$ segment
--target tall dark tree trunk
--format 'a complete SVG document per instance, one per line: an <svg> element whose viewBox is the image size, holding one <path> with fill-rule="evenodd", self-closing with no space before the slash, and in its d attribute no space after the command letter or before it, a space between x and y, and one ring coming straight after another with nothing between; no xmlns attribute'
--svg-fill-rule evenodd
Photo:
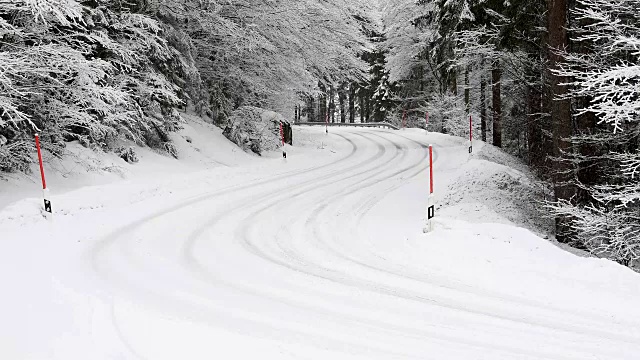
<svg viewBox="0 0 640 360"><path fill-rule="evenodd" d="M329 95L329 102L328 100L329 106L329 111L330 121L331 123L335 123L335 91L333 85L330 86Z"/></svg>
<svg viewBox="0 0 640 360"><path fill-rule="evenodd" d="M481 131L481 137L482 141L487 142L487 123L486 100L486 78L483 70L481 74L480 95L480 109Z"/></svg>
<svg viewBox="0 0 640 360"><path fill-rule="evenodd" d="M326 120L327 109L326 104L326 88L322 82L318 82L318 87L321 93L319 96L318 107L318 122L325 122Z"/></svg>
<svg viewBox="0 0 640 360"><path fill-rule="evenodd" d="M527 118L527 140L528 162L531 168L540 173L544 171L544 162L547 155L544 150L544 140L542 107L543 95L542 90L534 85L532 85L527 88L528 113Z"/></svg>
<svg viewBox="0 0 640 360"><path fill-rule="evenodd" d="M294 105L294 115L293 119L294 123L297 122L298 114L298 105L296 105L298 104Z"/></svg>
<svg viewBox="0 0 640 360"><path fill-rule="evenodd" d="M575 144L575 149L580 155L577 163L576 176L580 184L591 186L597 185L600 174L598 170L602 168L597 166L598 160L594 159L604 151L596 144L586 142ZM576 117L577 132L579 136L588 136L597 131L597 120L595 114L589 112ZM581 187L576 187L576 201L581 204L590 205L594 201L589 192ZM582 107L587 105L592 100L587 98L578 99L579 104L577 106Z"/></svg>
<svg viewBox="0 0 640 360"><path fill-rule="evenodd" d="M367 122L368 123L370 119L371 109L371 100L368 95L365 99L365 122Z"/></svg>
<svg viewBox="0 0 640 360"><path fill-rule="evenodd" d="M464 97L466 113L466 114L470 114L470 98L469 77L469 68L468 65L465 69L465 75L464 82L465 80Z"/></svg>
<svg viewBox="0 0 640 360"><path fill-rule="evenodd" d="M418 67L419 73L418 71L419 81L419 88L420 94L423 94L425 90L425 73L423 65Z"/></svg>
<svg viewBox="0 0 640 360"><path fill-rule="evenodd" d="M547 0L548 10L548 35L549 47L548 51L550 88L552 97L551 112L551 118L554 156L553 167L554 194L556 200L569 200L575 194L571 181L573 177L573 173L571 165L567 158L571 151L570 138L572 134L571 111L571 103L569 99L562 99L568 92L567 86L561 84L566 83L568 79L554 74L553 70L558 69L563 59L559 51L568 49L568 43L567 32L568 0ZM570 219L566 217L556 217L556 237L559 242L569 242Z"/></svg>
<svg viewBox="0 0 640 360"><path fill-rule="evenodd" d="M310 94L307 107L307 121L310 122L316 121L315 104L315 96Z"/></svg>
<svg viewBox="0 0 640 360"><path fill-rule="evenodd" d="M502 74L499 60L495 60L493 64L491 73L492 75L492 101L493 123L493 145L497 147L502 147L502 116L501 93L501 80Z"/></svg>
<svg viewBox="0 0 640 360"><path fill-rule="evenodd" d="M354 124L355 120L355 105L356 87L356 83L352 83L350 84L349 95L349 122Z"/></svg>
<svg viewBox="0 0 640 360"><path fill-rule="evenodd" d="M346 83L342 83L339 88L338 91L339 102L340 112L340 122L345 124L346 120L346 111L347 91L346 87L347 85Z"/></svg>
<svg viewBox="0 0 640 360"><path fill-rule="evenodd" d="M587 141L575 141L573 144L573 150L579 154L577 158L575 172L579 184L590 186L594 186L601 182L602 172L604 168L598 159L604 152L602 145ZM586 112L586 113L573 115L575 127L575 135L587 137L598 133L596 113ZM590 192L582 186L575 186L575 200L578 204L585 205L592 205L595 200ZM586 56L594 56L594 49L585 42L569 42L569 52L583 54ZM591 97L582 97L573 100L576 108L586 108L595 100ZM579 23L573 24L571 19L566 19L570 27L584 25ZM631 152L635 152L634 148Z"/></svg>
<svg viewBox="0 0 640 360"><path fill-rule="evenodd" d="M361 87L359 90L360 108L360 122L363 123L365 122L365 88Z"/></svg>
<svg viewBox="0 0 640 360"><path fill-rule="evenodd" d="M317 121L322 122L326 121L325 120L326 108L324 104L325 104L325 97L322 95L320 95L318 99L318 117Z"/></svg>
<svg viewBox="0 0 640 360"><path fill-rule="evenodd" d="M456 97L458 94L458 85L457 76L458 76L456 68L451 71L450 77L451 75L451 91Z"/></svg>

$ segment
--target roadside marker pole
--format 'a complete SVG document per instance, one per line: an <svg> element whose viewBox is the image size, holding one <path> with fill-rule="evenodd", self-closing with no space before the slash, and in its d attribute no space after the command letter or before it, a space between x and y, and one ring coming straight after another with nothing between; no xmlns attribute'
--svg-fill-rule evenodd
<svg viewBox="0 0 640 360"><path fill-rule="evenodd" d="M433 231L433 218L435 214L435 203L433 195L434 191L433 172L433 149L432 145L429 145L429 161L430 183L430 190L428 198L427 219L427 227L425 230L429 232Z"/></svg>
<svg viewBox="0 0 640 360"><path fill-rule="evenodd" d="M283 125L281 121L280 123L280 134L282 146L283 157L285 160L287 156L286 155L285 144L285 140L284 136Z"/></svg>
<svg viewBox="0 0 640 360"><path fill-rule="evenodd" d="M328 111L325 118L325 131L328 135L328 117L329 119Z"/></svg>
<svg viewBox="0 0 640 360"><path fill-rule="evenodd" d="M52 211L52 207L51 202L49 199L49 191L47 187L46 182L43 164L42 154L41 149L39 136L36 132L35 139L38 157L42 183L43 191L43 195L45 216L49 219L51 219Z"/></svg>
<svg viewBox="0 0 640 360"><path fill-rule="evenodd" d="M472 152L472 142L473 138L472 127L472 117L473 116L469 115L469 138L470 142L469 149L469 154L473 153Z"/></svg>
<svg viewBox="0 0 640 360"><path fill-rule="evenodd" d="M406 128L406 110L404 110L403 113L402 123L402 127L403 129Z"/></svg>

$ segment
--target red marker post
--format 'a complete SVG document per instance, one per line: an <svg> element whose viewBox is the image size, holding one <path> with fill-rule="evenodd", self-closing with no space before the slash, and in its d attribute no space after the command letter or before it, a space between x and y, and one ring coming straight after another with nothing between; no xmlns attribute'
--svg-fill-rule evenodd
<svg viewBox="0 0 640 360"><path fill-rule="evenodd" d="M472 141L473 137L472 128L472 117L473 116L469 115L469 137L470 141L469 150L469 154L473 153L472 152Z"/></svg>
<svg viewBox="0 0 640 360"><path fill-rule="evenodd" d="M425 229L426 232L430 232L433 231L433 218L435 214L435 204L433 195L434 191L433 170L433 149L432 145L429 145L429 167L430 177L429 175L430 181L430 190L428 198L427 219L427 226Z"/></svg>
<svg viewBox="0 0 640 360"><path fill-rule="evenodd" d="M52 214L52 209L51 202L48 195L49 193L46 183L41 149L39 135L35 133L35 140L37 151L42 182L43 192L44 206L45 216L50 219Z"/></svg>
<svg viewBox="0 0 640 360"><path fill-rule="evenodd" d="M286 159L285 142L283 126L282 122L280 122L280 133L282 148L283 154L283 158Z"/></svg>

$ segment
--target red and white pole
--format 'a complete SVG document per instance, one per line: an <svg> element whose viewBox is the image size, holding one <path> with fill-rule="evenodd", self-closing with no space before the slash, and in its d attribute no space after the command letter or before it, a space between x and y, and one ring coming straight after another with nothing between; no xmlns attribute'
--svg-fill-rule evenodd
<svg viewBox="0 0 640 360"><path fill-rule="evenodd" d="M35 139L37 151L42 182L43 192L44 205L45 215L49 218L52 213L52 209L51 202L49 199L49 192L46 183L45 175L44 171L42 155L39 136L38 134L35 134Z"/></svg>
<svg viewBox="0 0 640 360"><path fill-rule="evenodd" d="M469 152L471 155L472 151L472 143L473 139L472 124L472 117L473 116L469 115L469 138L470 142L469 147Z"/></svg>
<svg viewBox="0 0 640 360"><path fill-rule="evenodd" d="M427 226L425 229L426 232L431 232L433 229L433 218L435 214L435 207L434 194L433 196L434 191L433 170L433 149L432 145L429 145L429 169L430 177L429 175L430 183L430 189L428 198L427 217Z"/></svg>
<svg viewBox="0 0 640 360"><path fill-rule="evenodd" d="M284 132L283 128L283 124L284 123L280 122L280 135L282 147L283 157L284 158L286 159L285 142Z"/></svg>

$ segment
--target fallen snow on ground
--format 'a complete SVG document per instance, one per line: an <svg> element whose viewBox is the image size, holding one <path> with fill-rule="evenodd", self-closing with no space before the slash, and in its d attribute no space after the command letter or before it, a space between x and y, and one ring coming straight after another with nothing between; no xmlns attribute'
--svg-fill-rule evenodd
<svg viewBox="0 0 640 360"><path fill-rule="evenodd" d="M150 156L130 169L129 179L55 194L55 220L46 222L38 213L40 198L22 199L0 210L0 283L4 286L0 300L0 359L447 359L637 359L640 352L640 276L610 261L573 256L524 228L539 231L520 205L535 187L527 171L495 158L478 146L478 154L470 156L463 140L416 130L332 129L294 128L294 147L287 146L287 161L277 151L262 158L237 153L215 130L197 129L190 145L199 148L181 161ZM435 145L435 187L440 205L433 233L422 233L428 188L427 144Z"/></svg>
<svg viewBox="0 0 640 360"><path fill-rule="evenodd" d="M471 222L484 223L493 222L521 226L541 234L548 234L552 232L553 226L552 220L541 211L541 202L550 198L542 182L538 181L520 161L495 147L481 142L476 142L474 152L463 166L456 169L451 175L447 189L439 194L438 206L442 210L441 215L459 217Z"/></svg>
<svg viewBox="0 0 640 360"><path fill-rule="evenodd" d="M112 153L95 152L82 146L77 142L68 143L62 160L45 152L43 154L46 164L45 168L47 183L53 196L86 186L93 186L119 182L123 180L147 180L168 178L183 173L187 173L228 166L255 163L256 157L246 153L222 136L222 130L195 116L182 114L187 121L179 132L170 134L179 155L178 160L148 148L139 147L132 143L125 142L121 144L127 147L132 146L139 158L139 163L130 164ZM31 175L0 173L0 209L17 200L27 197L39 198L41 186L40 174L37 164L33 164Z"/></svg>

